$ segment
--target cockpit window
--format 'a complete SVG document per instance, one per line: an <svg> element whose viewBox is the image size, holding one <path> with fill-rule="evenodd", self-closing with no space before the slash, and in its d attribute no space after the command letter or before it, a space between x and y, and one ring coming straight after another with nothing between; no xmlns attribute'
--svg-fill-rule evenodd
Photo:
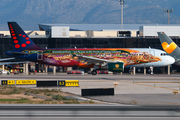
<svg viewBox="0 0 180 120"><path fill-rule="evenodd" d="M161 53L161 56L166 56L166 53Z"/></svg>

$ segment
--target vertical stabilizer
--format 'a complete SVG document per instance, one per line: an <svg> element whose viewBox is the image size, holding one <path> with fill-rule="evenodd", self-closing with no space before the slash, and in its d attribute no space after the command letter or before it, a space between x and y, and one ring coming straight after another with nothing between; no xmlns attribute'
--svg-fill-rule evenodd
<svg viewBox="0 0 180 120"><path fill-rule="evenodd" d="M177 43L174 43L172 39L169 37L163 32L157 32L158 35L163 49L170 55L174 57L176 56L180 56L180 48L175 44Z"/></svg>
<svg viewBox="0 0 180 120"><path fill-rule="evenodd" d="M11 34L11 38L13 41L13 46L15 51L31 50L41 50L41 48L40 48L36 45L35 44L28 36L21 28L16 22L8 22L9 29Z"/></svg>

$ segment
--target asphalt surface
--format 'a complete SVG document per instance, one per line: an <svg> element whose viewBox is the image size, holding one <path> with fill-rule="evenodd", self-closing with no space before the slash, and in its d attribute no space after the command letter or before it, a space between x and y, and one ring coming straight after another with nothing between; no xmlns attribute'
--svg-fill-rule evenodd
<svg viewBox="0 0 180 120"><path fill-rule="evenodd" d="M93 100L97 100L106 104L111 104L132 105L180 105L180 94L173 94L173 91L179 91L180 83L180 75L178 74L171 75L163 74L151 75L147 74L147 75L140 74L132 75L128 74L118 75L110 75L100 74L95 76L89 75L72 75L63 73L55 74L57 75L38 73L40 74L32 75L0 75L0 79L3 80L11 80L26 79L47 80L79 80L80 87L60 87L58 88L65 92L71 93L78 96L79 97L81 97L81 89L96 88L114 88L115 95L113 96L95 96L85 97ZM112 84L117 83L120 85L115 86Z"/></svg>
<svg viewBox="0 0 180 120"><path fill-rule="evenodd" d="M59 119L64 120L72 120L70 119L77 120L83 120L81 119L90 120L96 120L107 119L118 120L116 119L125 120L132 120L130 119L137 120L150 120L154 119L161 120L170 120L168 119L174 120L178 120L180 117L180 113L179 111L180 107L174 106L158 106L160 107L154 106L143 106L145 107L139 106L132 106L112 105L97 105L99 104L93 105L67 105L47 104L49 105L43 104L38 105L34 104L28 104L30 105L22 104L21 105L15 104L8 105L4 104L0 104L0 119L3 120L9 120L13 119L14 120L19 120L23 119L25 120L31 119L35 120L38 119L50 120L48 119L55 120Z"/></svg>
<svg viewBox="0 0 180 120"><path fill-rule="evenodd" d="M10 117L1 117L1 120L179 120L180 118L180 117L109 117L111 118L107 117L59 117L61 118L57 117L12 117L14 118Z"/></svg>
<svg viewBox="0 0 180 120"><path fill-rule="evenodd" d="M101 79L106 80L137 80L144 80L142 81L151 80L166 80L164 79L170 80L168 79L175 80L180 80L180 73L179 75L177 74L170 75L164 74L158 74L154 75L146 74L148 75L138 74L135 75L125 74L122 75L118 74L113 75L101 74L94 75L88 74L83 75L79 74L73 74L59 73L55 75L51 74L41 73L37 73L39 74L23 75L0 75L0 79L4 79L2 78L9 79L45 79L43 80L50 79L70 79L87 80L97 80Z"/></svg>

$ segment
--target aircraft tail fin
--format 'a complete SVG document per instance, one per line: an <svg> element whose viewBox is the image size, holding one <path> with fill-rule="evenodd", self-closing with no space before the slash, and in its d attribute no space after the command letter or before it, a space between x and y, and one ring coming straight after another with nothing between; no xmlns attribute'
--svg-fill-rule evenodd
<svg viewBox="0 0 180 120"><path fill-rule="evenodd" d="M15 51L31 50L33 49L34 50L40 50L42 49L38 47L29 37L16 22L8 22L9 29L11 34L11 38L13 41L13 46Z"/></svg>
<svg viewBox="0 0 180 120"><path fill-rule="evenodd" d="M177 44L176 46L176 42L175 44L172 39L169 37L163 32L157 32L158 35L161 43L162 48L169 54L170 54L170 55L175 57L176 56L180 56L180 49Z"/></svg>

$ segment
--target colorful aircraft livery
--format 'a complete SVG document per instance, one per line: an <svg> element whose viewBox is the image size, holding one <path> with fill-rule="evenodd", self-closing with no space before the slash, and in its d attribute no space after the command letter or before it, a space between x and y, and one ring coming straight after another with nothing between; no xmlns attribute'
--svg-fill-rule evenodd
<svg viewBox="0 0 180 120"><path fill-rule="evenodd" d="M155 67L160 66L164 66L175 63L174 62L174 58L171 57L166 55L165 52L157 49L141 48L86 48L66 48L44 49L40 48L36 45L34 43L27 35L19 26L16 22L8 22L9 27L13 42L14 50L8 51L5 53L8 55L27 60L40 63L42 64L46 64L56 66L71 67L75 67L75 66L79 67L94 68L92 72L93 76L97 74L96 70L99 69L105 69L116 72L122 72L125 66L126 67L134 66L145 67L149 67L153 66Z"/></svg>
<svg viewBox="0 0 180 120"><path fill-rule="evenodd" d="M42 59L44 63L47 63L52 65L65 66L72 66L75 64L76 64L80 67L89 67L87 64L86 60L81 60L79 56L85 56L94 58L102 59L106 60L122 62L124 63L124 66L138 64L145 63L162 61L160 57L152 56L154 55L147 53L149 52L141 52L136 50L128 49L105 49L105 48L103 49L65 49L51 50L45 50L41 53L43 54ZM39 51L33 50L24 50L23 53L33 54L35 53L39 53Z"/></svg>

